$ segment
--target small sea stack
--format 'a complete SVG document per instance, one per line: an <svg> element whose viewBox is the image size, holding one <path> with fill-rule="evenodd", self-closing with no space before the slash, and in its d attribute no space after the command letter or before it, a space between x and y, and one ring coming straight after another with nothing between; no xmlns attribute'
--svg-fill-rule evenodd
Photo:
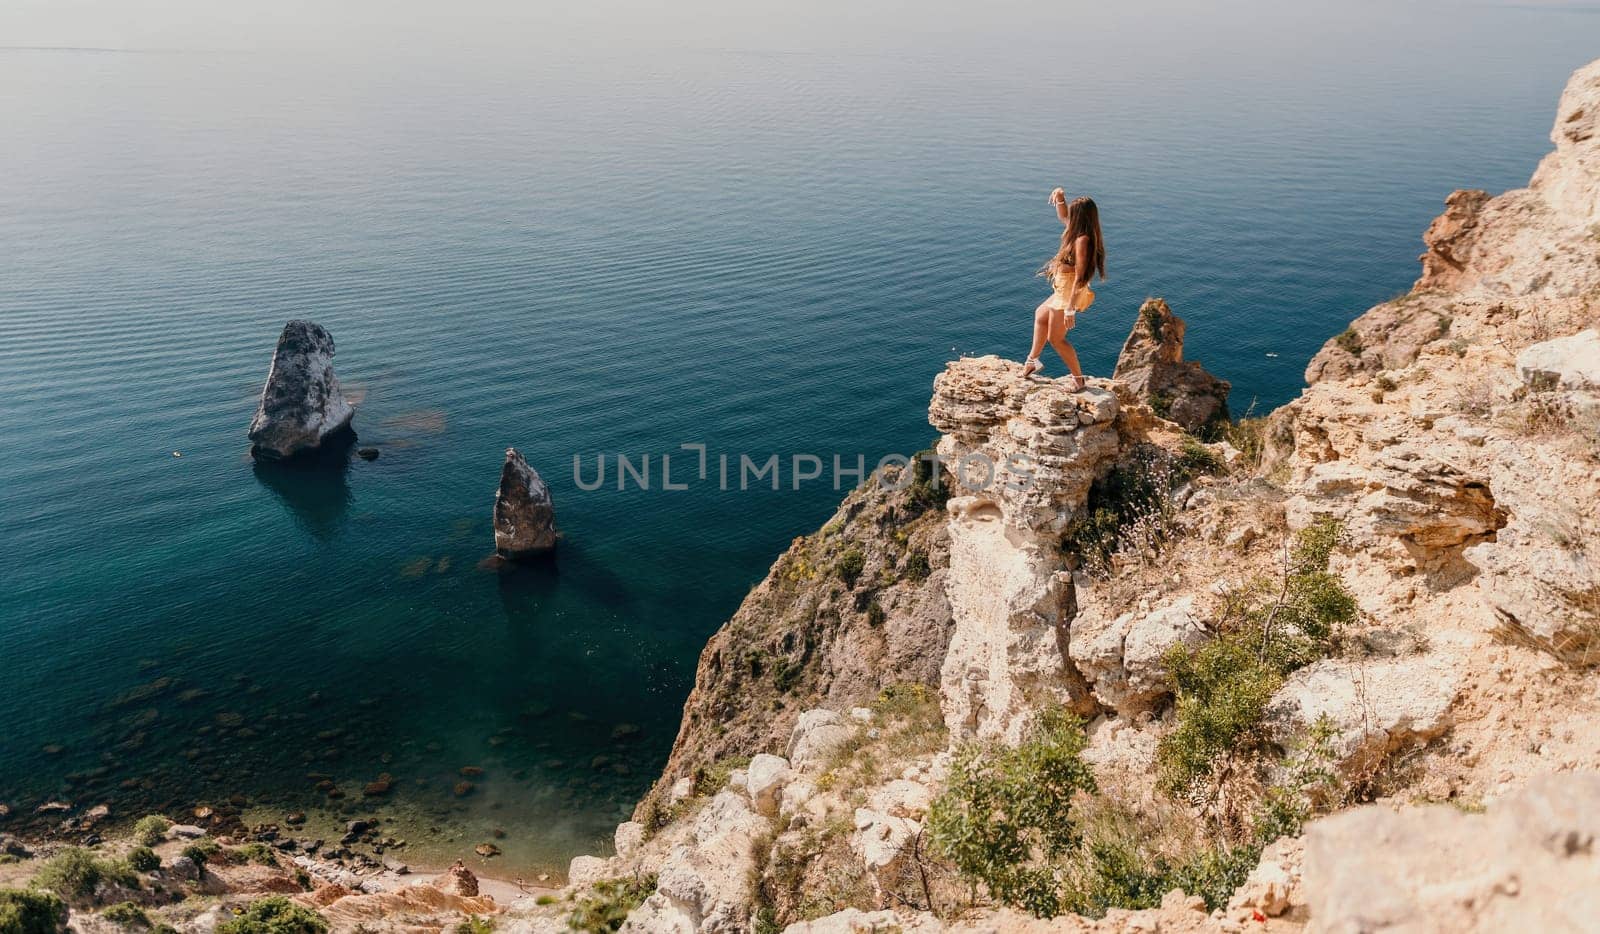
<svg viewBox="0 0 1600 934"><path fill-rule="evenodd" d="M280 460L313 453L335 438L349 439L354 409L343 396L331 363L336 350L332 335L323 327L308 320L290 320L279 337L257 411L248 431L255 457L268 460Z"/></svg>
<svg viewBox="0 0 1600 934"><path fill-rule="evenodd" d="M507 448L493 514L496 554L505 559L516 560L546 555L553 551L558 539L553 505L547 485L515 448Z"/></svg>
<svg viewBox="0 0 1600 934"><path fill-rule="evenodd" d="M1119 355L1113 378L1125 383L1135 396L1150 403L1158 415L1172 420L1188 431L1198 433L1228 418L1227 400L1232 384L1206 371L1197 361L1183 359L1186 325L1162 298L1149 298L1140 307L1137 319Z"/></svg>

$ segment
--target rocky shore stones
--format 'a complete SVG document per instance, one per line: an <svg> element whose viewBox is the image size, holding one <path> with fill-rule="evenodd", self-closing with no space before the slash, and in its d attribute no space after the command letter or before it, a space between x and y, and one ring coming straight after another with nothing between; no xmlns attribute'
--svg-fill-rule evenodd
<svg viewBox="0 0 1600 934"><path fill-rule="evenodd" d="M335 350L332 336L324 327L305 319L288 321L278 341L256 413L249 429L253 455L271 461L314 452L332 437L348 434L354 411L342 393L331 363Z"/></svg>
<svg viewBox="0 0 1600 934"><path fill-rule="evenodd" d="M1150 297L1139 309L1138 318L1119 355L1113 378L1124 383L1134 395L1148 402L1158 415L1175 422L1194 434L1228 417L1227 400L1232 384L1209 373L1196 361L1183 359L1184 321L1174 314L1164 299Z"/></svg>
<svg viewBox="0 0 1600 934"><path fill-rule="evenodd" d="M515 448L507 448L493 513L496 554L512 560L548 555L554 549L558 539L553 505L548 486Z"/></svg>

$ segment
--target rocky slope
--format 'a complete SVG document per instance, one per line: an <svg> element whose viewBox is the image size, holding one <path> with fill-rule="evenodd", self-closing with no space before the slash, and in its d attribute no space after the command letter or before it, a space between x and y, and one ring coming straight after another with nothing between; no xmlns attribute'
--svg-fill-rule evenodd
<svg viewBox="0 0 1600 934"><path fill-rule="evenodd" d="M1526 188L1497 196L1457 191L1427 233L1422 275L1412 293L1369 310L1315 356L1301 398L1249 426L1221 425L1227 386L1181 356L1182 329L1163 302L1136 315L1119 377L1077 394L995 358L955 360L936 380L929 414L947 465L995 465L994 484L978 491L956 485L943 508L919 512L910 527L935 573L906 580L888 496L870 485L854 493L823 533L800 540L707 648L671 764L636 822L619 827L616 856L574 863L577 888L618 877L643 884L625 931L1075 930L1504 930L1530 918L1540 930L1583 930L1594 918L1600 739L1590 727L1600 709L1600 580L1593 557L1600 535L1600 61L1577 72L1560 103L1551 152ZM1260 855L1228 893L1138 895L1138 907L1036 922L960 875L930 837L930 814L972 752L1032 743L1045 712L1064 708L1087 722L1082 759L1095 774L1080 832L1096 836L1092 814L1113 813L1131 835L1156 838L1190 822L1240 841L1219 853ZM1298 655L1263 671L1258 718L1175 782L1172 765L1208 700L1197 689L1219 673L1195 667L1244 633L1269 647L1289 626ZM1251 817L1289 786L1304 792L1305 815L1341 812L1247 847ZM518 925L557 930L554 915L521 911ZM864 609L876 599L888 612L875 630ZM783 659L780 680L750 658ZM1305 771L1316 785L1284 782Z"/></svg>

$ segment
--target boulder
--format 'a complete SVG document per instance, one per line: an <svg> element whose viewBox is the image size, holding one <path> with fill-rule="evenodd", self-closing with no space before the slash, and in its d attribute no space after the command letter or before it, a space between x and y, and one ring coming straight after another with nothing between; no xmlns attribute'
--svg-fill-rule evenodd
<svg viewBox="0 0 1600 934"><path fill-rule="evenodd" d="M610 860L588 855L582 855L572 859L569 865L568 876L569 884L575 888L584 888L613 877L616 873Z"/></svg>
<svg viewBox="0 0 1600 934"><path fill-rule="evenodd" d="M758 754L752 758L746 773L746 789L755 811L769 818L778 815L784 785L792 775L788 761L781 757L768 754Z"/></svg>
<svg viewBox="0 0 1600 934"><path fill-rule="evenodd" d="M1164 660L1167 652L1179 645L1196 645L1209 637L1196 613L1192 594L1147 612L1130 612L1102 625L1095 613L1086 611L1072 621L1068 654L1091 685L1096 700L1127 718L1155 708L1172 690Z"/></svg>
<svg viewBox="0 0 1600 934"><path fill-rule="evenodd" d="M1443 651L1419 655L1377 659L1324 659L1293 673L1274 695L1267 708L1267 723L1275 741L1288 747L1324 716L1337 733L1331 740L1334 764L1348 781L1377 766L1389 753L1409 744L1422 743L1443 733L1451 724L1450 711L1467 667L1461 658Z"/></svg>
<svg viewBox="0 0 1600 934"><path fill-rule="evenodd" d="M792 731L787 751L789 761L793 767L803 772L816 770L825 763L829 754L852 735L852 729L838 713L824 709L814 709L802 713Z"/></svg>
<svg viewBox="0 0 1600 934"><path fill-rule="evenodd" d="M1211 375L1198 362L1183 360L1183 341L1186 329L1184 321L1173 313L1164 298L1149 298L1139 309L1137 319L1119 355L1113 378L1122 382L1134 396L1149 403L1156 413L1175 422L1191 433L1228 418L1227 399L1232 384Z"/></svg>
<svg viewBox="0 0 1600 934"><path fill-rule="evenodd" d="M546 555L554 549L558 538L552 501L547 485L515 448L508 448L493 511L493 518L496 552L504 558L515 559Z"/></svg>
<svg viewBox="0 0 1600 934"><path fill-rule="evenodd" d="M281 459L314 452L333 437L348 436L354 411L343 395L331 364L335 351L333 338L325 328L307 320L288 321L277 343L269 372L248 434L255 456L266 459Z"/></svg>
<svg viewBox="0 0 1600 934"><path fill-rule="evenodd" d="M1534 344L1523 350L1517 357L1516 366L1518 376L1531 388L1537 391L1558 389L1573 390L1600 391L1600 330L1592 328L1568 336Z"/></svg>
<svg viewBox="0 0 1600 934"><path fill-rule="evenodd" d="M618 856L625 861L637 854L646 837L644 825L634 821L628 821L618 825L614 833L614 846Z"/></svg>
<svg viewBox="0 0 1600 934"><path fill-rule="evenodd" d="M1369 805L1316 821L1307 830L1304 881L1307 904L1318 931L1449 931L1464 934L1515 931L1588 931L1600 915L1600 774L1570 773L1541 776L1480 814L1470 814L1443 804L1394 810L1388 805Z"/></svg>

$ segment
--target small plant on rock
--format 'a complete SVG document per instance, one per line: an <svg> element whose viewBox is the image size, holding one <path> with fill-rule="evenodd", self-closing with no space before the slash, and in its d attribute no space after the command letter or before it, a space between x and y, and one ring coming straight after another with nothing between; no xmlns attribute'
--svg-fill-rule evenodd
<svg viewBox="0 0 1600 934"><path fill-rule="evenodd" d="M285 896L278 895L255 900L236 917L216 926L217 934L325 934L329 929L327 922L314 911L290 900Z"/></svg>
<svg viewBox="0 0 1600 934"><path fill-rule="evenodd" d="M82 898L92 895L103 881L130 888L139 888L139 880L127 864L102 859L89 850L79 847L67 847L45 861L33 880L35 886L48 890L66 899Z"/></svg>
<svg viewBox="0 0 1600 934"><path fill-rule="evenodd" d="M1175 725L1159 742L1157 760L1162 788L1179 795L1200 779L1209 778L1224 757L1261 746L1260 728L1268 701L1290 673L1329 653L1338 631L1357 617L1357 603L1338 577L1326 569L1340 534L1340 524L1325 518L1299 532L1278 581L1260 579L1232 596L1216 637L1196 647L1176 646L1165 659L1176 688Z"/></svg>
<svg viewBox="0 0 1600 934"><path fill-rule="evenodd" d="M151 814L141 818L134 824L132 833L134 841L138 844L147 847L152 847L163 840L172 823L168 818L158 814Z"/></svg>
<svg viewBox="0 0 1600 934"><path fill-rule="evenodd" d="M129 865L135 872L150 872L160 868L160 858L149 846L139 846L128 853L127 860Z"/></svg>
<svg viewBox="0 0 1600 934"><path fill-rule="evenodd" d="M853 587L865 568L865 556L859 548L852 546L840 554L835 567L836 574L848 586Z"/></svg>
<svg viewBox="0 0 1600 934"><path fill-rule="evenodd" d="M131 901L126 901L111 906L103 910L100 914L101 918L119 927L126 928L148 929L153 926L151 920L142 907Z"/></svg>
<svg viewBox="0 0 1600 934"><path fill-rule="evenodd" d="M577 896L574 910L567 921L571 929L589 934L605 934L619 930L631 911L641 905L656 887L656 875L607 880L596 883L589 891Z"/></svg>

